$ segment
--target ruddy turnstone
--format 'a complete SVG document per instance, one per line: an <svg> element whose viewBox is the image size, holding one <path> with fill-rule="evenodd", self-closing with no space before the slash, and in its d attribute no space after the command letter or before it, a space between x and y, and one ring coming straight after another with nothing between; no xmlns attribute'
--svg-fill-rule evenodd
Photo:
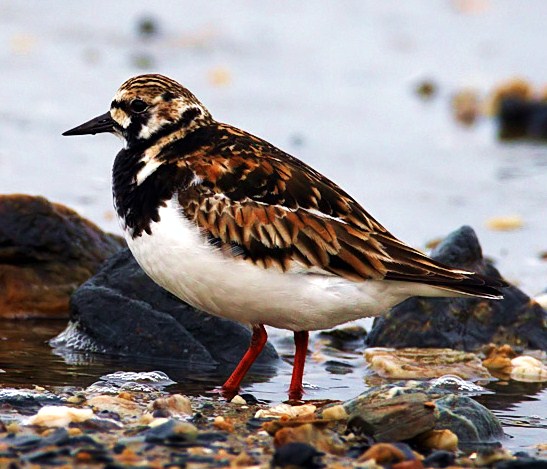
<svg viewBox="0 0 547 469"><path fill-rule="evenodd" d="M117 90L108 112L64 133L69 136L110 132L122 138L126 144L115 158L113 169L113 190L114 204L129 247L143 270L158 284L182 300L206 312L248 324L252 327L252 339L248 351L223 386L226 396L235 394L248 370L265 345L267 338L265 325L294 331L296 349L289 393L290 400L303 398L302 380L309 331L329 328L359 318L377 316L411 296L451 297L464 295L498 300L503 282L487 279L475 273L442 265L394 237L349 195L327 178L306 164L262 139L229 125L215 121L204 105L187 89L168 77L150 73L129 79Z"/></svg>

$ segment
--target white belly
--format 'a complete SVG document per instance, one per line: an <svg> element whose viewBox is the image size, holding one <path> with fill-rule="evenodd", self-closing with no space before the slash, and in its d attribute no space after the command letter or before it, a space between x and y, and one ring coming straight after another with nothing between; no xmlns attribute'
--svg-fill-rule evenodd
<svg viewBox="0 0 547 469"><path fill-rule="evenodd" d="M145 272L158 284L176 296L197 308L215 315L250 324L263 324L296 331L326 329L348 321L364 317L376 316L413 294L431 294L431 288L423 285L424 291L420 292L421 286L405 282L379 281L351 282L340 277L298 273L283 273L277 270L257 267L243 260L235 260L210 247L196 226L183 217L176 200L172 200L159 210L160 222L151 224L151 236L145 233L134 239L126 232L127 243L136 259Z"/></svg>

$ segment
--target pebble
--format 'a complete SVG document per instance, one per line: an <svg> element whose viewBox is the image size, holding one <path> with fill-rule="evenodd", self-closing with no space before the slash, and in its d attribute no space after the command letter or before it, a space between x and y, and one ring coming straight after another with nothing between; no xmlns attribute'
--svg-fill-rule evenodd
<svg viewBox="0 0 547 469"><path fill-rule="evenodd" d="M446 429L441 429L439 430L432 430L418 436L416 439L420 446L427 449L433 449L451 451L458 451L458 438L456 434L450 430Z"/></svg>
<svg viewBox="0 0 547 469"><path fill-rule="evenodd" d="M93 418L94 414L92 409L81 409L63 406L44 406L39 410L37 414L28 418L27 425L32 425L52 427L65 427L74 422L83 422Z"/></svg>
<svg viewBox="0 0 547 469"><path fill-rule="evenodd" d="M293 443L288 443L277 448L273 456L271 463L271 468L296 468L319 469L325 466L324 465L321 460L324 453L318 451L312 446L306 443L292 442Z"/></svg>
<svg viewBox="0 0 547 469"><path fill-rule="evenodd" d="M131 400L124 398L107 395L98 395L90 398L87 402L87 404L95 409L97 413L102 412L116 413L123 419L132 418L140 416L144 411L143 407Z"/></svg>
<svg viewBox="0 0 547 469"><path fill-rule="evenodd" d="M284 416L289 418L304 417L313 415L316 410L316 406L311 404L306 404L299 406L292 406L288 404L279 404L279 405L265 409L261 409L256 412L255 418L280 418Z"/></svg>
<svg viewBox="0 0 547 469"><path fill-rule="evenodd" d="M192 416L193 414L192 406L190 400L185 396L179 394L175 394L168 397L162 397L155 400L153 402L149 407L152 412L160 410L165 412L167 416L176 417L185 417Z"/></svg>
<svg viewBox="0 0 547 469"><path fill-rule="evenodd" d="M230 401L232 404L241 405L246 405L247 403L244 398L239 395L237 395Z"/></svg>
<svg viewBox="0 0 547 469"><path fill-rule="evenodd" d="M396 379L414 379L435 378L449 374L456 375L464 379L490 379L491 375L483 365L478 356L472 353L449 349L427 348L404 348L398 349L390 348L375 347L364 350L365 359L373 371L383 378Z"/></svg>
<svg viewBox="0 0 547 469"><path fill-rule="evenodd" d="M512 369L510 375L512 380L524 382L547 382L547 366L537 359L530 356L519 356L511 360Z"/></svg>
<svg viewBox="0 0 547 469"><path fill-rule="evenodd" d="M489 218L485 223L487 228L494 231L512 231L520 229L524 226L524 222L522 218L518 215L509 215L503 216Z"/></svg>

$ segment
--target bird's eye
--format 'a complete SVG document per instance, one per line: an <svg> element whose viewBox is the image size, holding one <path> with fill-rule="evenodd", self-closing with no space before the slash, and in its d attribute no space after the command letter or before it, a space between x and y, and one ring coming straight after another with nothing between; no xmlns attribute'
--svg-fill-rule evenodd
<svg viewBox="0 0 547 469"><path fill-rule="evenodd" d="M148 107L147 103L142 100L138 99L134 99L130 104L130 108L132 112L137 113L141 113L145 111Z"/></svg>

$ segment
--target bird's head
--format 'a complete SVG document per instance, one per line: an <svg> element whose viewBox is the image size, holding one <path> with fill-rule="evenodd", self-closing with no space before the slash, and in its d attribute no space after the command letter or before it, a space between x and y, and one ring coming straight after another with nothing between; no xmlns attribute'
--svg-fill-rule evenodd
<svg viewBox="0 0 547 469"><path fill-rule="evenodd" d="M208 124L212 119L208 111L192 93L177 82L167 77L156 74L147 74L132 78L123 83L116 93L108 112L70 130L66 131L62 135L82 135L108 132L116 134L125 140L127 148L154 142L163 136L176 132L180 137L201 125Z"/></svg>

